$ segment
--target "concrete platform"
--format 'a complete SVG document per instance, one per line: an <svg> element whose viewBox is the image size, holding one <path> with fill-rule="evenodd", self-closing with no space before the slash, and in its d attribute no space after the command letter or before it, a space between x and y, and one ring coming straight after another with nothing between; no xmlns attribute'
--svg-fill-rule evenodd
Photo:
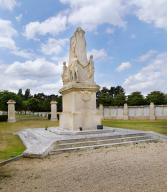
<svg viewBox="0 0 167 192"><path fill-rule="evenodd" d="M25 129L17 133L23 142L26 148L23 155L27 157L43 157L49 154L56 154L61 152L88 149L103 147L108 147L121 145L134 144L142 142L148 142L167 141L167 137L153 132L148 132L126 129L106 127L102 130L88 131L70 132L67 130L63 130L58 127L51 127L47 129L41 128Z"/></svg>

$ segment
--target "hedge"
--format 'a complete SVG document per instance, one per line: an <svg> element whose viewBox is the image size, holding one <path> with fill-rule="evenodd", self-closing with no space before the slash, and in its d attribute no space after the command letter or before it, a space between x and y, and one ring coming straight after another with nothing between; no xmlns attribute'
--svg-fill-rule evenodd
<svg viewBox="0 0 167 192"><path fill-rule="evenodd" d="M8 115L0 115L0 122L3 122L8 120Z"/></svg>

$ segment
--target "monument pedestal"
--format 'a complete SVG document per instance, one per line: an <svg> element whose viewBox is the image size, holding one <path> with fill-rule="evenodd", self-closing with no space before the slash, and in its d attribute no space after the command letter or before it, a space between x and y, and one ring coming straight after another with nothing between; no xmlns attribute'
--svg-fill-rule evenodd
<svg viewBox="0 0 167 192"><path fill-rule="evenodd" d="M74 82L67 85L64 85L60 92L62 94L63 100L63 112L60 117L60 128L65 129L67 129L71 131L78 131L82 130L84 131L91 130L95 130L97 129L97 125L101 124L101 115L97 113L96 106L96 93L99 89L99 86L95 84L82 83L78 83Z"/></svg>

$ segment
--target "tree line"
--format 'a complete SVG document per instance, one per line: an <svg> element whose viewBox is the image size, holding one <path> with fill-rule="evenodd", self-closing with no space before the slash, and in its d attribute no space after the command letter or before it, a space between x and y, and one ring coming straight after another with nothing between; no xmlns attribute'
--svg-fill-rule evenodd
<svg viewBox="0 0 167 192"><path fill-rule="evenodd" d="M150 93L145 96L140 92L132 92L131 94L127 95L126 96L124 88L120 86L115 86L117 87L109 87L111 88L104 87L98 91L96 95L97 97L97 106L99 106L99 104L103 104L105 106L123 106L125 102L126 103L131 106L148 105L152 102L157 105L160 105L167 104L167 96L165 93L158 91L154 91ZM16 101L16 110L21 111L26 111L41 112L50 111L50 103L52 100L56 100L58 102L57 107L58 107L58 111L62 111L62 96L60 95L46 95L43 93L39 93L32 95L30 89L26 89L24 93L23 93L22 89L19 89L17 93L6 91L0 91L0 110L7 111L7 102L10 98Z"/></svg>
<svg viewBox="0 0 167 192"><path fill-rule="evenodd" d="M102 104L105 106L123 106L125 102L126 103L131 106L149 105L152 102L157 105L160 105L167 104L167 95L164 93L159 91L155 91L151 92L145 96L140 92L137 91L132 93L128 95L125 94L125 92L124 88L120 86L115 86L117 87L112 87L108 88L104 87L99 91L97 93L97 102L98 104Z"/></svg>

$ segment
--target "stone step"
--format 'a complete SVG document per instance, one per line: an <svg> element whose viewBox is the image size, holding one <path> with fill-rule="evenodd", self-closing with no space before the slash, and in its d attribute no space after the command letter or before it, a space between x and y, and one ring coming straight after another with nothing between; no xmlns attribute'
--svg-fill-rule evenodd
<svg viewBox="0 0 167 192"><path fill-rule="evenodd" d="M109 147L126 145L133 144L144 143L157 142L159 141L155 139L151 139L147 138L146 139L131 141L127 141L114 143L98 144L83 146L67 148L57 149L53 150L49 153L50 155L57 154L65 152L75 151L80 150L91 149L95 149L103 147Z"/></svg>
<svg viewBox="0 0 167 192"><path fill-rule="evenodd" d="M67 144L67 142L63 143L56 143L54 149L66 148L70 148L83 146L96 145L112 143L116 143L128 141L135 141L147 139L150 139L150 137L146 136L142 136L138 135L140 136L133 136L119 137L115 138L111 137L107 138L98 138L95 140L90 139L85 141L84 139L73 142L70 142L70 140Z"/></svg>
<svg viewBox="0 0 167 192"><path fill-rule="evenodd" d="M62 140L57 141L56 144L62 144L69 143L80 142L84 141L82 142L91 141L103 140L110 139L122 138L129 137L134 137L143 136L147 136L147 134L145 133L132 133L134 134L130 133L132 134L116 135L98 135L100 134L96 135L96 134L90 136L84 137L73 138Z"/></svg>

